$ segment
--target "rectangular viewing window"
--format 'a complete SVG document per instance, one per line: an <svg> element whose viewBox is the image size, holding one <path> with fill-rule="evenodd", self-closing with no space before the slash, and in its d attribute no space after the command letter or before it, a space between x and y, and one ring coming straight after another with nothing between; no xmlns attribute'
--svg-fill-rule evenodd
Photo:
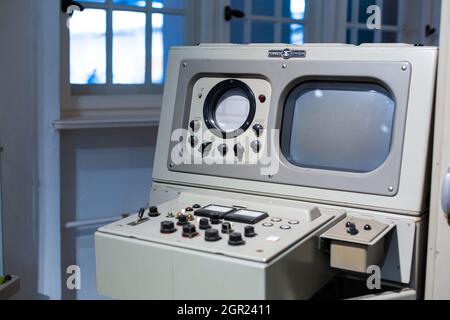
<svg viewBox="0 0 450 320"><path fill-rule="evenodd" d="M390 152L395 110L395 104L394 97L383 86L373 83L345 82L327 82L309 81L298 85L288 96L285 107L281 134L282 138L282 151L289 162L296 166L310 168L361 173L371 172L377 169L386 161Z"/></svg>

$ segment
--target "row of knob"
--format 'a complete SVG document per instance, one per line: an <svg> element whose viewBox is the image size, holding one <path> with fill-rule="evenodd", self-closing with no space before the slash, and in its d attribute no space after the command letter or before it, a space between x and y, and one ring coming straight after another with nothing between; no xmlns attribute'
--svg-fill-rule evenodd
<svg viewBox="0 0 450 320"><path fill-rule="evenodd" d="M202 218L199 223L199 227L201 230L205 230L205 241L212 242L218 241L222 239L220 236L218 229L214 229L209 223L209 220L205 218ZM233 231L231 223L225 221L222 225L222 233L230 235L229 236L228 244L236 246L245 244L241 233ZM188 238L193 238L199 235L196 229L196 226L188 222L184 223L179 221L177 224L182 226L182 236ZM164 234L168 234L175 233L177 230L173 221L162 221L160 231ZM254 237L257 235L253 226L246 226L244 230L244 235L249 238Z"/></svg>
<svg viewBox="0 0 450 320"><path fill-rule="evenodd" d="M261 137L262 134L264 130L264 128L261 124L257 123L252 128L257 138ZM189 126L192 132L198 132L201 126L200 121L196 120L194 120L190 122Z"/></svg>
<svg viewBox="0 0 450 320"><path fill-rule="evenodd" d="M211 150L212 146L212 142L203 142L199 149L203 156L208 155ZM245 149L242 145L238 143L233 148L234 155L237 157L241 157L244 153ZM217 148L221 156L225 157L228 153L229 149L227 144L221 144ZM255 153L259 153L261 150L261 143L259 140L255 140L250 145L252 149ZM193 149L198 143L198 138L194 136L189 137L189 143Z"/></svg>

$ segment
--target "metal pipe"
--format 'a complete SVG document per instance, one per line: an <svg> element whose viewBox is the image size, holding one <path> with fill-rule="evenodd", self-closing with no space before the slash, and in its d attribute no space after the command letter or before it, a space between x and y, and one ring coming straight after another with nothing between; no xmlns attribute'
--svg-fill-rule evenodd
<svg viewBox="0 0 450 320"><path fill-rule="evenodd" d="M110 223L124 218L126 215L123 216L106 218L89 220L68 222L64 224L64 228L67 229L75 229L85 227L93 226Z"/></svg>

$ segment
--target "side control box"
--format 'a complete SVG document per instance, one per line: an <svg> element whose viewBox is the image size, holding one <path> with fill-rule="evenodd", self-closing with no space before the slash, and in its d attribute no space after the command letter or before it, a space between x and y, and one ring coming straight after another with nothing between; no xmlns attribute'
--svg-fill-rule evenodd
<svg viewBox="0 0 450 320"><path fill-rule="evenodd" d="M363 219L352 217L348 217L337 224L322 235L321 239L329 243L330 251L330 265L335 268L350 271L362 273L366 273L369 266L379 264L383 259L385 255L385 236L396 226L393 224L387 224L379 222L375 220Z"/></svg>

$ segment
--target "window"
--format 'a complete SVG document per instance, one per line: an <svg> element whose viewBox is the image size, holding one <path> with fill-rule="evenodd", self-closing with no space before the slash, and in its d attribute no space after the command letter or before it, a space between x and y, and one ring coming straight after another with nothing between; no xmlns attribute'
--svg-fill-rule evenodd
<svg viewBox="0 0 450 320"><path fill-rule="evenodd" d="M283 121L282 144L283 153L292 164L301 167L352 172L370 172L381 166L387 158L390 152L394 119L395 103L390 93L378 84L349 82L311 82L303 83L294 89L287 99Z"/></svg>
<svg viewBox="0 0 450 320"><path fill-rule="evenodd" d="M304 28L307 23L305 19L305 14L307 10L306 0L231 0L230 5L232 9L241 11L245 13L245 17L241 19L233 18L230 22L230 42L235 43L279 43L304 44Z"/></svg>
<svg viewBox="0 0 450 320"><path fill-rule="evenodd" d="M347 15L346 42L351 44L372 43L394 43L403 41L403 36L404 28L402 27L403 15L405 11L404 8L399 7L402 3L406 3L398 0L348 0ZM382 24L380 30L370 30L367 26L367 21L371 14L367 14L367 8L372 5L376 5L380 7L381 11Z"/></svg>
<svg viewBox="0 0 450 320"><path fill-rule="evenodd" d="M168 60L169 47L192 43L192 35L188 34L189 30L186 9L188 0L85 0L80 2L86 7L83 12L76 11L70 20L69 41L70 50L69 73L72 94L101 93L156 93L161 92Z"/></svg>

